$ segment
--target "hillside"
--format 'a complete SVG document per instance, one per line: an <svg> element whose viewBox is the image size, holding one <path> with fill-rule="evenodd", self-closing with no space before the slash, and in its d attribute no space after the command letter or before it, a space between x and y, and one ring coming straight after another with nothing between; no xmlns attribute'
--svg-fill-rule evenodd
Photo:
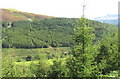
<svg viewBox="0 0 120 79"><path fill-rule="evenodd" d="M52 16L48 16L44 15L36 14L31 13L23 12L13 9L2 9L2 21L11 21L9 22L18 21L24 20L28 21L35 20L39 20L47 18L54 18Z"/></svg>
<svg viewBox="0 0 120 79"><path fill-rule="evenodd" d="M2 9L3 16L2 14L3 19L2 24L3 28L2 33L3 33L2 35L3 45L2 43L3 48L38 48L46 48L50 46L55 47L69 47L73 45L74 45L73 36L74 32L73 30L76 23L77 20L78 22L78 18L57 18L49 16L33 14L31 13L21 12L14 9ZM92 21L91 19L90 24L93 27L95 27L95 32L94 30L96 40L100 40L103 36L104 33L109 33L113 34L117 31L117 27L114 26L106 23L102 23L97 21Z"/></svg>
<svg viewBox="0 0 120 79"><path fill-rule="evenodd" d="M10 27L8 28L7 22L3 22L2 24L3 28L2 32L3 31L2 37L3 41L3 48L9 48L13 47L18 48L42 48L42 47L46 48L50 46L55 47L69 47L73 45L74 45L73 37L72 37L74 33L73 32L74 27L76 23L77 20L78 22L78 18L52 18L50 19L45 19L38 21L15 21L11 23L11 29ZM99 39L103 38L103 34L106 33L106 34L108 33L112 34L117 33L117 27L116 27L113 25L108 24L104 23L102 23L95 21L91 21L91 26L96 28L94 32L96 37L96 40L101 40Z"/></svg>

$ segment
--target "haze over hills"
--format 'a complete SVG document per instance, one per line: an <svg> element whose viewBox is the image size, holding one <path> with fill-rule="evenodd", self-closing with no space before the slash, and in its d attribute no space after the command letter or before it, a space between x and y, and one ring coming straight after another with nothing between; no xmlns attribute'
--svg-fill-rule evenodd
<svg viewBox="0 0 120 79"><path fill-rule="evenodd" d="M100 22L104 22L109 24L118 25L118 15L116 14L111 14L107 15L103 17L97 17L93 19Z"/></svg>
<svg viewBox="0 0 120 79"><path fill-rule="evenodd" d="M2 9L2 21L14 21L27 20L31 20L29 21L34 20L39 20L47 18L53 18L53 16L49 16L45 15L36 14L24 12L19 11L15 9Z"/></svg>

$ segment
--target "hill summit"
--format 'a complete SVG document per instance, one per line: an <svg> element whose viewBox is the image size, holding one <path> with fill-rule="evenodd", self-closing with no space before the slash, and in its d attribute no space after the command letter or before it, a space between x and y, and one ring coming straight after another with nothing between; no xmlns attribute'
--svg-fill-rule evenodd
<svg viewBox="0 0 120 79"><path fill-rule="evenodd" d="M53 18L53 16L50 16L38 14L23 12L19 11L15 9L1 9L0 10L2 10L2 17L1 16L0 19L1 17L3 22L4 21L8 21L13 22L11 21L16 21L27 20L25 21L29 20L31 21L32 20L39 20L47 18Z"/></svg>

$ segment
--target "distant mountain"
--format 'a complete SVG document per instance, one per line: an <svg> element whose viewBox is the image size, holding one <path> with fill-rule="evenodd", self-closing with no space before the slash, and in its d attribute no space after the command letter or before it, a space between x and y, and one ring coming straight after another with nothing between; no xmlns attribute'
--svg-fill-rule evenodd
<svg viewBox="0 0 120 79"><path fill-rule="evenodd" d="M39 20L47 18L53 18L53 16L49 16L37 14L30 13L18 11L19 10L13 9L0 9L1 10L2 10L2 17L1 16L0 19L1 17L3 22L4 21L12 21L10 22L14 21L27 20Z"/></svg>
<svg viewBox="0 0 120 79"><path fill-rule="evenodd" d="M97 17L92 20L95 20L101 22L108 23L109 24L118 25L118 15L116 14L111 14L107 15L103 17Z"/></svg>

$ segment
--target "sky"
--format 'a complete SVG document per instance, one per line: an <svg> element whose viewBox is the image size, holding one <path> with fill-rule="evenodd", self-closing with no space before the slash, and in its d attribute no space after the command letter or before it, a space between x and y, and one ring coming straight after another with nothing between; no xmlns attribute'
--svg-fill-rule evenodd
<svg viewBox="0 0 120 79"><path fill-rule="evenodd" d="M16 9L20 11L32 13L47 15L52 16L59 17L76 18L80 18L83 14L82 9L83 11L82 4L84 0L2 0L0 3L0 8L11 8ZM109 14L118 14L118 3L120 0L86 0L85 3L86 4L85 11L85 17L91 19L95 18L96 17L101 17L105 16Z"/></svg>

